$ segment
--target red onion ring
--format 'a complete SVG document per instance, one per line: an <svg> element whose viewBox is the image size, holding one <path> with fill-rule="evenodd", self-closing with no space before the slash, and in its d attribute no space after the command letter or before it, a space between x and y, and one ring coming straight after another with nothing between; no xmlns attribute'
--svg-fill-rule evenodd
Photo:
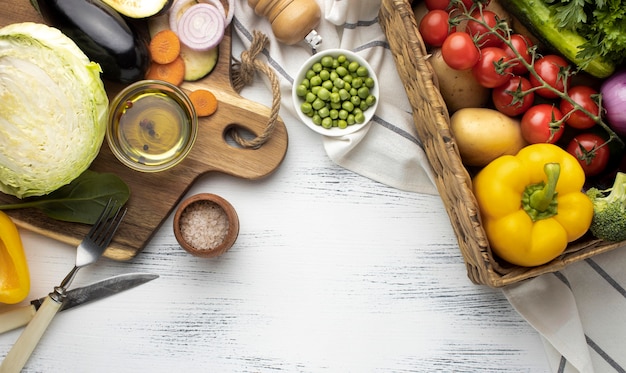
<svg viewBox="0 0 626 373"><path fill-rule="evenodd" d="M178 33L178 26L179 20L181 16L181 10L190 3L195 2L195 0L175 0L171 7L169 11L169 17L168 19L170 28L173 32Z"/></svg>
<svg viewBox="0 0 626 373"><path fill-rule="evenodd" d="M215 6L203 3L200 3L192 6L184 12L177 24L179 37L182 43L192 49L200 51L210 49L215 47L222 41L224 34L224 18Z"/></svg>

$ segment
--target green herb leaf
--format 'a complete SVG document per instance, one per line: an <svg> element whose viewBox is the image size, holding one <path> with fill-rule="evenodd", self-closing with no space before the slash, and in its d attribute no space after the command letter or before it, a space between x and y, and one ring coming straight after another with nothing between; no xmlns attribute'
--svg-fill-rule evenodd
<svg viewBox="0 0 626 373"><path fill-rule="evenodd" d="M102 173L86 170L80 176L70 183L45 196L24 199L24 203L0 205L0 210L6 210L22 208L38 208L51 218L62 221L91 224L95 223L102 210L109 200L114 200L121 205L127 202L130 195L130 190L127 184L116 175L109 173Z"/></svg>

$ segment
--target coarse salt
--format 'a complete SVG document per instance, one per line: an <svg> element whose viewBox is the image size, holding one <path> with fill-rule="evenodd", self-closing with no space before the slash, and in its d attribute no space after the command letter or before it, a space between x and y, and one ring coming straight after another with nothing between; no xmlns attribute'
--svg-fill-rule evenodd
<svg viewBox="0 0 626 373"><path fill-rule="evenodd" d="M183 239L193 247L199 250L210 250L219 246L224 240L228 232L229 224L227 216L223 209L215 203L210 201L198 201L189 205L182 213L180 217L180 228Z"/></svg>

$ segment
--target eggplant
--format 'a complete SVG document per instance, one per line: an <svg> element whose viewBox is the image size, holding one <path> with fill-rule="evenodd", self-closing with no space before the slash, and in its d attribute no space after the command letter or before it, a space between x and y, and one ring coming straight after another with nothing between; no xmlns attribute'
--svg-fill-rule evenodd
<svg viewBox="0 0 626 373"><path fill-rule="evenodd" d="M111 7L99 0L31 0L32 5L36 8L49 25L57 28L74 41L77 45L92 61L96 62L101 66L103 79L124 83L130 83L143 79L149 67L150 61L148 46L149 42L135 25L127 22L120 14Z"/></svg>

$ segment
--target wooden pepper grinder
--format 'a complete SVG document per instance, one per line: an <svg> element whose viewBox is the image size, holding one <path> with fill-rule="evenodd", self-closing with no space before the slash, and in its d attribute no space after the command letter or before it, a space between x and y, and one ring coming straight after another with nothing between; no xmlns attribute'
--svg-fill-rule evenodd
<svg viewBox="0 0 626 373"><path fill-rule="evenodd" d="M271 23L273 32L277 40L288 45L292 45L304 40L312 47L314 52L322 41L321 37L314 28L318 26L321 16L321 12L319 7L315 0L248 0L249 6L253 8L256 14L267 18Z"/></svg>

